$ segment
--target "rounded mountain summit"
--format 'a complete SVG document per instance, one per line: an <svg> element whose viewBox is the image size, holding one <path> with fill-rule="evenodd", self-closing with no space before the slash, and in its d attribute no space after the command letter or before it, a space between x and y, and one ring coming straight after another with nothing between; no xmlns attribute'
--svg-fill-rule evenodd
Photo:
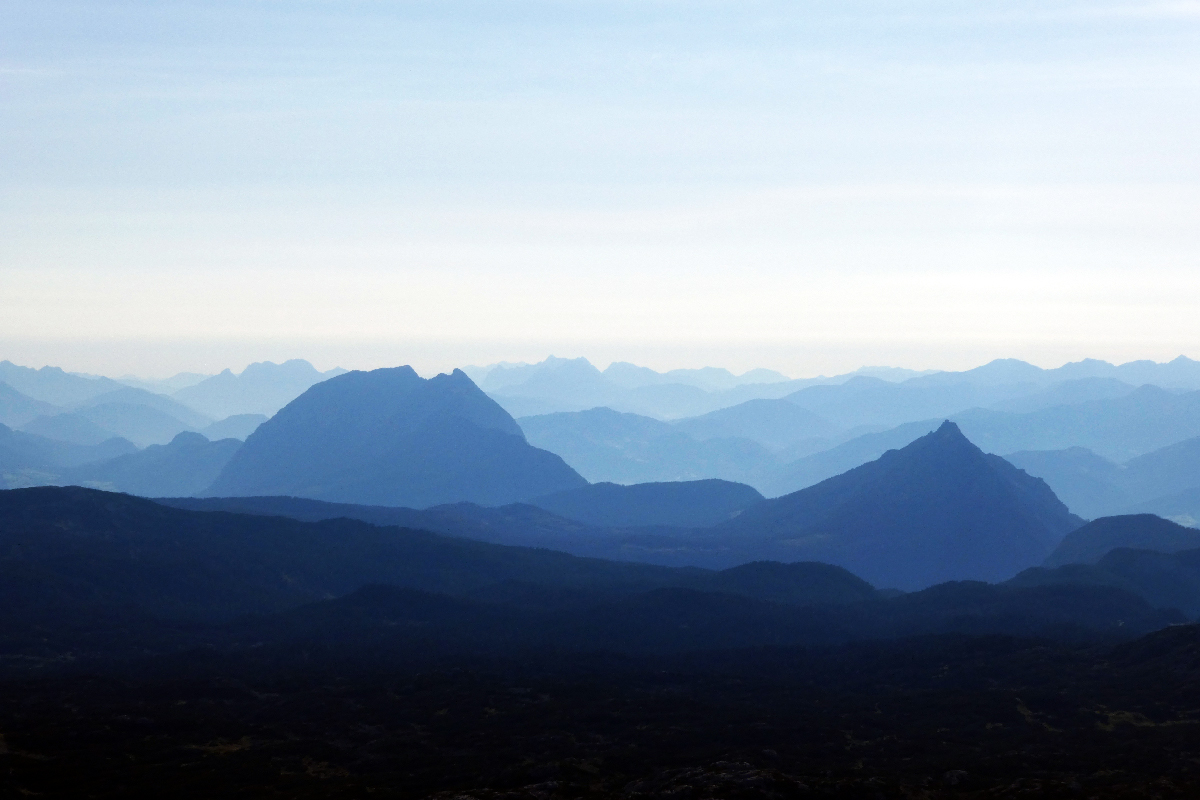
<svg viewBox="0 0 1200 800"><path fill-rule="evenodd" d="M423 508L443 503L469 501L484 505L500 505L586 485L587 481L556 455L529 445L515 420L459 370L424 380L410 366L345 373L312 386L252 433L205 493L210 496L249 496L284 495L347 503Z"/></svg>

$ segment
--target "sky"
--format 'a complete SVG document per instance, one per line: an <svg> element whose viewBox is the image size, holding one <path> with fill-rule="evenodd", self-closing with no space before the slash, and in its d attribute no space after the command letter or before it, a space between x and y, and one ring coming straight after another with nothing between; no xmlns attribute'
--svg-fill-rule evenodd
<svg viewBox="0 0 1200 800"><path fill-rule="evenodd" d="M423 375L461 365L583 355L600 366L619 359L656 367L770 367L796 377L843 372L865 364L958 369L1009 356L1050 367L1089 356L1114 361L1200 356L1200 2L630 0L131 2L0 1L0 358L96 373L158 376L302 356L322 368L414 365Z"/></svg>

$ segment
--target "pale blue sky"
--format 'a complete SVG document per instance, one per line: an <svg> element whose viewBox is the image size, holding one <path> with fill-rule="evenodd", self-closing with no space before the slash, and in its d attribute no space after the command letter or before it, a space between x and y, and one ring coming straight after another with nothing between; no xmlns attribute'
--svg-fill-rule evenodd
<svg viewBox="0 0 1200 800"><path fill-rule="evenodd" d="M412 363L426 373L458 364L577 355L657 366L769 366L797 376L870 364L954 368L1011 355L1049 366L1087 356L1120 360L1200 355L1200 3L1016 2L281 2L4 2L0 32L0 356L91 371L162 373L300 356L326 367Z"/></svg>

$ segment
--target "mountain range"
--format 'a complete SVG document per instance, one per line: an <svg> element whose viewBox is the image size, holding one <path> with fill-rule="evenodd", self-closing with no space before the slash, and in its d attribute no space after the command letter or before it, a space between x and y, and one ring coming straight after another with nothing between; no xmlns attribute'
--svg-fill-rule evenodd
<svg viewBox="0 0 1200 800"><path fill-rule="evenodd" d="M228 369L194 384L183 387L172 395L175 399L217 420L237 415L255 414L269 417L313 385L346 372L339 367L321 373L305 360L293 359L280 364L269 362L255 362L236 374Z"/></svg>
<svg viewBox="0 0 1200 800"><path fill-rule="evenodd" d="M821 561L845 567L878 585L912 590L948 580L1004 580L1023 569L1041 564L1068 532L1082 525L1044 483L970 443L952 422L899 450L808 489L774 499L763 499L749 486L715 481L583 486L492 509L466 502L420 509L320 503L284 497L233 497L166 501L183 508L283 515L308 520L348 517L379 524L401 525L503 544L551 548L581 555L676 566L727 567L758 560ZM222 494L216 485L208 494ZM258 492L281 495L295 492Z"/></svg>
<svg viewBox="0 0 1200 800"><path fill-rule="evenodd" d="M949 583L908 595L888 597L842 568L823 564L751 563L722 571L679 569L575 557L547 550L502 546L343 519L309 523L274 517L191 511L87 489L46 487L0 493L0 514L9 522L0 532L0 614L5 620L3 646L14 670L53 662L64 647L79 652L85 661L204 644L227 648L239 641L281 641L303 626L310 636L332 643L350 637L370 648L418 647L428 651L494 651L525 647L660 652L762 644L824 643L948 631L1037 632L1072 624L1086 636L1132 636L1183 619L1178 612L1158 611L1130 589L1067 583L1032 586ZM246 631L246 614L268 615ZM292 610L314 602L297 617Z"/></svg>
<svg viewBox="0 0 1200 800"><path fill-rule="evenodd" d="M1133 509L1151 510L1164 515L1194 520L1200 517L1200 504L1186 502L1188 497L1200 491L1200 437L1193 437L1119 463L1113 462L1084 447L1077 447L1054 451L1028 451L1011 454L1009 460L1031 473L1045 479L1066 502L1086 516L1094 517L1120 513ZM1171 508L1179 499L1186 500L1181 508Z"/></svg>
<svg viewBox="0 0 1200 800"><path fill-rule="evenodd" d="M1197 792L1194 684L1199 664L1200 531L1150 514L1076 515L1148 503L1187 509L1200 492L1195 361L1167 364L1082 362L1049 372L1011 359L959 374L873 370L805 383L762 371L685 370L662 373L623 363L600 372L580 360L498 367L478 376L491 396L461 370L423 380L410 367L326 375L297 364L136 386L58 371L0 366L0 413L23 431L0 425L0 795L191 797L573 798L1016 797L1192 796ZM218 418L178 396L204 386L210 410L241 410ZM550 413L514 419L507 409L540 404ZM560 405L610 391L603 407Z"/></svg>
<svg viewBox="0 0 1200 800"><path fill-rule="evenodd" d="M523 417L516 421L529 444L557 455L588 481L624 484L715 479L747 484L764 495L778 497L818 483L902 447L951 418L970 440L1046 480L1072 510L1086 518L1146 510L1184 521L1200 519L1200 464L1188 451L1187 440L1200 438L1200 392L1195 392L1196 362L1181 358L1166 364L1139 362L1117 366L1089 360L1048 371L1011 359L956 373L867 368L839 376L798 381L761 369L739 375L712 368L661 373L621 361L600 372L584 359L550 359L540 364L471 369L503 404L510 400L601 399L618 406L639 392L658 392L660 397L701 397L720 407L695 416L664 419L606 407ZM0 363L0 375L15 383L0 383L0 423L43 437L92 447L120 437L139 447L168 444L181 432L199 432L211 440L248 437L275 409L339 370L323 373L299 360L278 365L267 362L209 377L188 374L148 385L173 391L172 397L105 378ZM47 459L18 466L10 460L10 469L23 472L13 485L66 480ZM216 413L255 407L268 413L237 413L214 421ZM213 404L208 415L183 401ZM761 392L772 396L739 399L738 392ZM443 493L438 501L467 500ZM1134 385L1141 380L1157 380L1160 385Z"/></svg>
<svg viewBox="0 0 1200 800"><path fill-rule="evenodd" d="M1012 406L1012 410L1027 410L1111 396L1147 384L1181 390L1200 390L1200 364L1182 356L1168 363L1142 361L1116 365L1090 358L1054 369L1043 369L1015 359L999 359L976 368L959 372L927 371L868 367L836 376L796 380L768 370L753 370L739 376L720 369L673 370L663 373L619 361L601 371L585 359L549 358L537 364L506 364L464 368L478 384L517 417L565 411L580 411L599 406L665 419L696 416L753 399L777 399L816 387L858 383L842 393L819 390L806 396L801 405L818 404L839 396L852 397L856 411L850 426L868 424L874 414L885 426L932 416L945 416L978 405ZM826 408L842 419L852 417L851 408L840 408L836 400Z"/></svg>
<svg viewBox="0 0 1200 800"><path fill-rule="evenodd" d="M517 419L532 444L556 452L590 480L624 482L713 478L749 483L767 496L777 496L810 486L901 447L936 428L944 418L923 418L890 427L865 424L853 429L838 428L814 408L826 413L833 407L853 408L856 401L872 396L885 408L903 389L879 388L866 379L856 378L842 385L815 386L801 391L813 409L788 409L794 397L754 401L672 423L601 408L580 412L562 412ZM970 439L992 453L1009 454L1063 491L1070 507L1086 517L1119 511L1151 497L1138 491L1125 496L1102 485L1089 485L1085 479L1061 480L1069 471L1033 462L1053 457L1027 454L1073 447L1095 448L1100 457L1128 461L1200 436L1200 392L1171 391L1148 385L1117 395L1023 412L973 408L949 415ZM1200 485L1200 470L1190 465L1169 481L1173 492ZM931 404L908 406L913 413L930 410ZM864 419L870 403L853 412Z"/></svg>

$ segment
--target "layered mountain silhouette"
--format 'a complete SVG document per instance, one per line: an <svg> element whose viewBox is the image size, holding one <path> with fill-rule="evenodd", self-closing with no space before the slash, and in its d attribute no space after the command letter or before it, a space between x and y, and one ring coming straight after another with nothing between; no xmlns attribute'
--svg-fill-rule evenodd
<svg viewBox="0 0 1200 800"><path fill-rule="evenodd" d="M0 478L5 488L16 488L54 483L63 469L106 460L136 451L137 447L127 440L116 438L91 446L75 444L19 431L0 425Z"/></svg>
<svg viewBox="0 0 1200 800"><path fill-rule="evenodd" d="M593 484L532 499L528 503L563 517L597 527L665 526L686 527L707 527L735 517L745 509L763 500L762 495L750 486L733 482L712 479L697 481L647 483L624 485L609 483Z"/></svg>
<svg viewBox="0 0 1200 800"><path fill-rule="evenodd" d="M737 377L725 369L710 368L674 370L664 373L622 362L614 363L602 372L584 358L565 359L552 356L537 364L506 364L466 368L484 389L515 416L531 416L549 413L579 411L601 406L627 413L636 413L666 419L697 415L757 398L779 398L802 387L831 380L822 378L794 381L770 370L753 370Z"/></svg>
<svg viewBox="0 0 1200 800"><path fill-rule="evenodd" d="M119 435L81 413L57 413L56 414L38 416L21 427L23 432L78 445L95 445Z"/></svg>
<svg viewBox="0 0 1200 800"><path fill-rule="evenodd" d="M60 410L51 404L27 396L5 383L0 382L0 423L10 427L18 428L41 416L52 415Z"/></svg>
<svg viewBox="0 0 1200 800"><path fill-rule="evenodd" d="M318 383L254 431L208 490L211 496L289 495L341 502L420 507L459 501L498 505L586 485L586 481L554 454L530 446L514 420L460 371L424 380L408 366L364 372L352 372Z"/></svg>
<svg viewBox="0 0 1200 800"><path fill-rule="evenodd" d="M698 440L729 438L746 438L757 442L765 447L778 450L806 441L837 435L841 428L822 417L787 400L757 399L677 422L676 427Z"/></svg>
<svg viewBox="0 0 1200 800"><path fill-rule="evenodd" d="M1193 437L1118 464L1082 447L1053 451L1029 451L1014 453L1005 458L1027 471L1046 480L1072 509L1086 517L1097 517L1122 513L1137 507L1165 515L1182 515L1187 512L1166 511L1170 498L1186 493L1200 491L1200 437ZM1192 505L1185 510L1195 512L1196 506Z"/></svg>
<svg viewBox="0 0 1200 800"><path fill-rule="evenodd" d="M384 524L400 524L501 543L554 548L582 555L670 565L722 568L757 560L822 561L845 567L878 585L906 589L919 588L946 580L1002 580L1043 561L1067 532L1084 524L1058 501L1046 484L972 445L951 422L914 443L818 485L784 497L748 504L734 518L705 527L685 528L652 507L704 483L584 487L544 500L545 510L521 503L492 509L464 502L422 510L339 505L327 507L288 498L256 497L169 501L187 508L207 508L318 519L346 516ZM633 502L643 493L655 503ZM644 527L627 527L620 523L641 523Z"/></svg>
<svg viewBox="0 0 1200 800"><path fill-rule="evenodd" d="M260 425L267 420L268 416L260 414L237 414L213 423L200 430L206 437L214 441L221 439L230 438L245 440Z"/></svg>
<svg viewBox="0 0 1200 800"><path fill-rule="evenodd" d="M145 499L75 487L42 487L0 493L0 515L10 522L0 530L0 596L9 615L15 609L48 611L91 604L93 610L135 611L139 615L202 619L230 618L240 614L276 610L347 593L372 582L459 595L510 582L621 594L671 586L796 604L842 603L876 599L874 588L842 569L822 564L754 565L718 572L579 558L545 549L508 547L402 528L385 528L343 518L311 523L278 517L198 512L165 506Z"/></svg>
<svg viewBox="0 0 1200 800"><path fill-rule="evenodd" d="M60 401L59 405L27 395L4 383L0 383L0 422L35 434L81 445L94 445L115 437L125 438L140 446L165 443L182 431L200 429L213 423L212 419L164 395L117 383L106 378L84 377L49 368L34 370L6 363L0 366L0 372L20 382L30 390Z"/></svg>
<svg viewBox="0 0 1200 800"><path fill-rule="evenodd" d="M7 360L0 362L0 380L28 397L62 407L70 407L105 393L126 388L121 384L108 378L98 377L85 377L66 372L60 368L48 366L37 369L17 365Z"/></svg>
<svg viewBox="0 0 1200 800"><path fill-rule="evenodd" d="M43 661L78 652L144 657L147 652L272 641L301 625L317 640L333 645L364 624L374 632L364 647L511 653L518 648L663 652L784 644L823 644L915 634L952 632L1045 634L1068 627L1074 636L1131 636L1184 619L1178 612L1160 610L1121 588L1094 585L994 586L978 583L950 583L890 600L839 566L808 563L752 563L721 571L679 569L575 557L543 549L500 546L400 528L383 528L341 518L313 524L277 517L186 511L138 498L73 487L45 487L0 493L0 514L8 523L0 529L0 616L5 624L4 652ZM246 621L247 614L273 615Z"/></svg>
<svg viewBox="0 0 1200 800"><path fill-rule="evenodd" d="M1200 549L1162 552L1146 549L1118 548L1110 550L1095 563L1073 563L1051 568L1031 568L1014 577L1006 585L1023 588L1058 586L1070 587L1089 586L1109 587L1140 596L1153 606L1179 609L1193 619L1200 614ZM1154 543L1161 545L1168 543L1161 533Z"/></svg>
<svg viewBox="0 0 1200 800"><path fill-rule="evenodd" d="M809 488L750 507L737 518L714 528L724 542L778 558L825 561L844 566L876 585L914 589L952 579L1003 580L1043 560L1067 533L1083 524L1054 495L1045 482L1029 476L997 456L986 454L970 442L953 422L949 422L902 449Z"/></svg>
<svg viewBox="0 0 1200 800"><path fill-rule="evenodd" d="M991 409L1016 413L1029 413L1058 406L1078 404L1095 400L1111 399L1125 396L1136 390L1137 386L1112 378L1094 377L1062 381L1040 391L1012 399L992 404Z"/></svg>
<svg viewBox="0 0 1200 800"><path fill-rule="evenodd" d="M1200 548L1200 530L1189 528L1151 514L1110 516L1097 519L1069 533L1044 562L1045 567L1055 567L1070 564L1095 564L1112 550L1124 548L1170 553Z"/></svg>
<svg viewBox="0 0 1200 800"><path fill-rule="evenodd" d="M261 362L251 364L238 375L227 369L219 374L178 390L173 396L177 400L217 420L240 414L259 414L270 416L313 385L345 372L339 368L323 372L317 371L307 360L293 359L280 364Z"/></svg>
<svg viewBox="0 0 1200 800"><path fill-rule="evenodd" d="M217 477L242 444L239 440L231 438L211 442L198 432L182 432L166 445L153 445L134 453L130 453L111 459L62 470L56 482L151 497L169 497L193 495L204 491Z"/></svg>
<svg viewBox="0 0 1200 800"><path fill-rule="evenodd" d="M764 446L748 438L716 438L700 441L670 423L648 417L601 407L578 412L564 412L520 418L518 422L531 444L562 456L566 462L591 481L625 483L680 481L715 478L755 485L757 472L773 462L772 455Z"/></svg>
<svg viewBox="0 0 1200 800"><path fill-rule="evenodd" d="M952 419L957 422L971 439L992 452L1008 453L1026 450L1051 450L1082 446L1112 460L1124 461L1200 435L1200 390L1182 393L1151 385L1143 385L1131 393L1118 397L1093 400L1078 404L1057 406L1025 414L1012 414L993 410L977 409L953 415Z"/></svg>

